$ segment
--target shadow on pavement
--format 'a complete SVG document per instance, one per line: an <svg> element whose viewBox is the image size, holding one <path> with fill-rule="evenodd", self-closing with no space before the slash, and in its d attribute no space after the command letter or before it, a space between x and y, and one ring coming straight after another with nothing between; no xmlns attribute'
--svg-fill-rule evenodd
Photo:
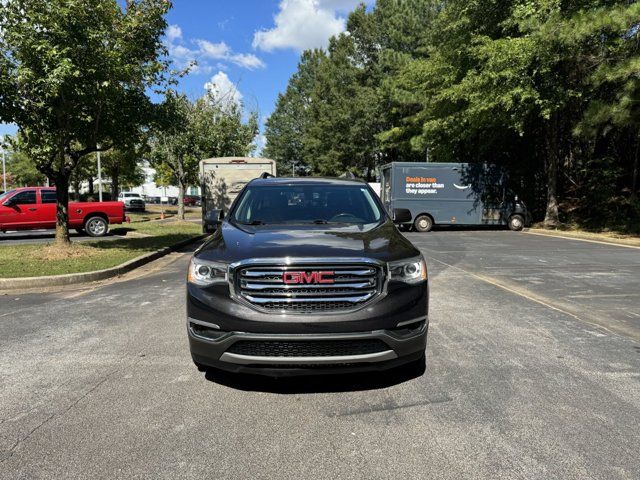
<svg viewBox="0 0 640 480"><path fill-rule="evenodd" d="M509 227L502 225L434 225L432 232L448 232L473 231L509 231ZM429 235L430 231L423 234L425 235ZM412 229L412 233L420 233L413 230Z"/></svg>
<svg viewBox="0 0 640 480"><path fill-rule="evenodd" d="M208 369L205 376L208 381L239 390L246 391L286 394L334 393L383 389L421 377L426 372L425 362L416 364L408 365L381 372L338 374L329 374L285 377L272 377L257 375L232 373L217 369Z"/></svg>

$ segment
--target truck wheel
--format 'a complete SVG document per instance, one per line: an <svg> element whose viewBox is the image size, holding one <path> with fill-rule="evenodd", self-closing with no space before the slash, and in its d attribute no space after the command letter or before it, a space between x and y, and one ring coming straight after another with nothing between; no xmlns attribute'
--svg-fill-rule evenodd
<svg viewBox="0 0 640 480"><path fill-rule="evenodd" d="M521 215L515 214L510 217L508 221L508 226L510 230L515 231L522 231L524 227L525 224L524 219Z"/></svg>
<svg viewBox="0 0 640 480"><path fill-rule="evenodd" d="M427 215L421 215L416 218L414 224L414 228L419 232L428 232L432 230L433 226L433 220Z"/></svg>
<svg viewBox="0 0 640 480"><path fill-rule="evenodd" d="M89 236L94 237L101 237L105 235L108 231L108 222L102 217L98 216L94 216L87 219L84 225L84 229Z"/></svg>

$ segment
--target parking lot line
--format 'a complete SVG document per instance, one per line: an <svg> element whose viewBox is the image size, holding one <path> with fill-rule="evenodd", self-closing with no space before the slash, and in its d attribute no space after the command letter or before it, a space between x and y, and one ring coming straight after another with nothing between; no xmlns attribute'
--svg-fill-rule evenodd
<svg viewBox="0 0 640 480"><path fill-rule="evenodd" d="M494 278L479 274L473 272L447 263L430 256L428 258L441 264L482 281L524 298L531 301L568 316L580 322L584 323L612 334L617 333L600 324L581 317L562 308L552 304L550 300L523 289L512 286L508 286ZM638 338L634 337L634 339L639 340Z"/></svg>

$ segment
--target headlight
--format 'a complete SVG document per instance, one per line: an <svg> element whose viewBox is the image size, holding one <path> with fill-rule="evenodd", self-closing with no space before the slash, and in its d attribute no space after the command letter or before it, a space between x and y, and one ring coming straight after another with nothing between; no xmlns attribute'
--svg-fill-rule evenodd
<svg viewBox="0 0 640 480"><path fill-rule="evenodd" d="M207 286L226 283L228 278L227 273L228 269L228 265L223 263L207 261L196 258L192 258L189 266L188 277L188 282L202 286Z"/></svg>
<svg viewBox="0 0 640 480"><path fill-rule="evenodd" d="M392 262L389 263L389 268L391 276L391 280L404 282L410 284L417 284L427 280L427 268L426 263L423 257L420 256L410 259Z"/></svg>

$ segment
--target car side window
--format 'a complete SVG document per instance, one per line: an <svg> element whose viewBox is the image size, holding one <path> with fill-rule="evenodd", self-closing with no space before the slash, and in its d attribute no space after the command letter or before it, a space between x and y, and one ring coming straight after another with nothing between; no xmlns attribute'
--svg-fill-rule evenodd
<svg viewBox="0 0 640 480"><path fill-rule="evenodd" d="M27 190L17 193L12 199L16 205L23 205L36 204L36 190Z"/></svg>
<svg viewBox="0 0 640 480"><path fill-rule="evenodd" d="M57 196L55 191L41 191L41 197L42 203L48 203L46 204L56 203L57 201Z"/></svg>

